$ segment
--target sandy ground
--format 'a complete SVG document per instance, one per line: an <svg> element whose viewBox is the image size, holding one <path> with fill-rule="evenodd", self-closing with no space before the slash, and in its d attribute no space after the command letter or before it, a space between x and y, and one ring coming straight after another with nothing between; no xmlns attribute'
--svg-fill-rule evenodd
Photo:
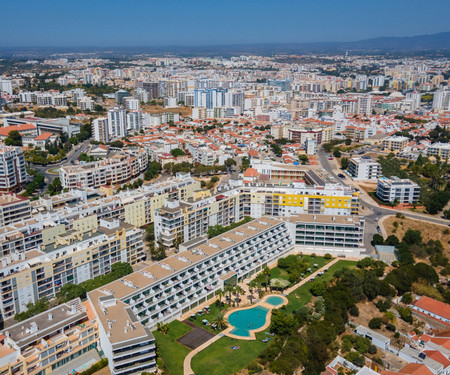
<svg viewBox="0 0 450 375"><path fill-rule="evenodd" d="M450 256L450 234L444 234L445 229L450 229L448 226L430 223L425 221L412 219L408 218L400 219L394 215L386 218L382 223L387 235L395 234L400 240L408 229L419 230L422 234L423 242L427 243L430 239L435 240L440 240L444 246L446 256ZM394 234L395 229L393 223L396 221L399 225Z"/></svg>

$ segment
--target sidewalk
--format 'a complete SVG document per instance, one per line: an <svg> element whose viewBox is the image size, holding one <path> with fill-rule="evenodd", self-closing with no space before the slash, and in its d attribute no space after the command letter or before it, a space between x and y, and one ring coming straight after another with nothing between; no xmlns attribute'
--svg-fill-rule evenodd
<svg viewBox="0 0 450 375"><path fill-rule="evenodd" d="M183 374L186 375L195 375L191 367L191 361L194 356L201 351L219 339L223 337L224 336L220 333L212 338L197 348L189 352L187 356L185 357L183 365Z"/></svg>

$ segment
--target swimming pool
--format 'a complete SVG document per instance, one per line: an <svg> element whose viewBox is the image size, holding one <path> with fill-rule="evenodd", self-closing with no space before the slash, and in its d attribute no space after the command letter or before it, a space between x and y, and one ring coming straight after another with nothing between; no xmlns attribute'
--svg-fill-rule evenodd
<svg viewBox="0 0 450 375"><path fill-rule="evenodd" d="M229 315L228 320L230 324L235 327L230 331L233 335L245 337L250 337L250 330L257 330L264 326L266 322L266 318L269 311L270 310L266 308L261 306L257 306L252 308L239 310L234 312Z"/></svg>
<svg viewBox="0 0 450 375"><path fill-rule="evenodd" d="M270 296L266 298L265 302L272 305L276 307L282 305L284 302L283 298L278 296Z"/></svg>

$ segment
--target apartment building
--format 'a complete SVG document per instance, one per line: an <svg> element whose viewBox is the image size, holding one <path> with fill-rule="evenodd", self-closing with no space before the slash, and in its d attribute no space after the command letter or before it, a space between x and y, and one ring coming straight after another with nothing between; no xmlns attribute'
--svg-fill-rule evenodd
<svg viewBox="0 0 450 375"><path fill-rule="evenodd" d="M15 222L31 218L31 208L29 199L15 194L0 194L0 227L3 227Z"/></svg>
<svg viewBox="0 0 450 375"><path fill-rule="evenodd" d="M122 184L133 178L137 177L147 169L148 163L148 157L146 153L142 148L136 151L130 150L119 152L102 161L95 162L77 165L72 165L62 166L59 171L59 177L64 188L95 188L106 185L113 185Z"/></svg>
<svg viewBox="0 0 450 375"><path fill-rule="evenodd" d="M112 375L137 375L144 372L151 373L157 372L156 361L156 349L154 337L148 328L143 325L137 318L129 305L112 295L96 290L87 295L98 323L99 340L103 352L108 361L108 365Z"/></svg>
<svg viewBox="0 0 450 375"><path fill-rule="evenodd" d="M99 118L93 120L92 127L92 134L95 141L105 143L111 142L110 141L108 129L108 119L103 117L99 117Z"/></svg>
<svg viewBox="0 0 450 375"><path fill-rule="evenodd" d="M379 178L377 185L376 194L379 199L385 202L404 204L407 203L412 204L418 201L420 196L420 186L416 183L408 179L401 179L395 176L391 178Z"/></svg>
<svg viewBox="0 0 450 375"><path fill-rule="evenodd" d="M281 182L285 181L289 182L298 181L303 181L306 173L310 166L306 167L290 165L283 164L279 163L256 160L252 159L251 164L254 169L261 175L270 180L280 181Z"/></svg>
<svg viewBox="0 0 450 375"><path fill-rule="evenodd" d="M387 149L391 151L398 151L400 152L404 150L407 146L409 142L409 138L408 137L400 136L390 136L392 137L388 137L383 140L383 149Z"/></svg>
<svg viewBox="0 0 450 375"><path fill-rule="evenodd" d="M89 298L94 302L98 299L98 295L115 297L117 303L121 302L130 307L137 320L149 328L154 328L158 322L168 322L173 320L214 296L216 291L231 283L235 283L262 269L263 266L285 255L292 247L292 241L285 222L269 217L262 217L209 240L191 244L183 251L151 265L104 286L89 294Z"/></svg>
<svg viewBox="0 0 450 375"><path fill-rule="evenodd" d="M435 157L439 156L442 159L449 159L450 155L450 144L446 143L436 143L429 146L428 145L427 152L427 156L431 156Z"/></svg>
<svg viewBox="0 0 450 375"><path fill-rule="evenodd" d="M27 179L25 164L25 159L21 147L7 146L0 143L0 192L20 192L25 186Z"/></svg>
<svg viewBox="0 0 450 375"><path fill-rule="evenodd" d="M378 179L381 174L381 165L369 157L365 156L360 157L352 157L350 160L348 171L354 180L374 180Z"/></svg>
<svg viewBox="0 0 450 375"><path fill-rule="evenodd" d="M69 363L83 354L96 349L99 340L98 325L94 315L88 312L88 303L81 303L80 299L76 299L67 303L61 304L47 311L32 317L24 321L11 326L2 332L0 348L2 355L0 359L0 373L4 375L43 375L53 372L57 373L62 370L62 366Z"/></svg>
<svg viewBox="0 0 450 375"><path fill-rule="evenodd" d="M268 215L276 217L282 217L306 213L314 214L345 215L357 214L359 209L359 193L341 185L307 186L303 183L295 183L288 186L280 186L268 184L261 186L248 184L235 187L223 187L212 195L208 192L202 191L195 193L192 199L182 201L171 199L165 201L164 207L157 209L154 217L155 227L155 238L165 246L171 247L181 242L190 241L207 233L209 227L215 225L228 226L233 223L241 220L246 216L257 218Z"/></svg>
<svg viewBox="0 0 450 375"><path fill-rule="evenodd" d="M353 216L349 217L326 215L321 215L301 214L287 219L290 232L295 244L295 250L299 252L309 251L322 255L328 253L335 255L359 256L361 251L364 251L363 239L364 231L364 218L361 216Z"/></svg>
<svg viewBox="0 0 450 375"><path fill-rule="evenodd" d="M129 224L111 219L101 219L99 226L95 217L91 222L86 222L75 229L68 230L63 224L52 227L46 234L42 234L42 241L40 245L26 251L15 249L9 254L1 258L0 277L0 311L4 319L10 318L19 312L25 311L28 303L33 302L45 297L54 297L63 285L69 283L78 284L95 277L110 272L112 265L117 262L127 262L133 265L146 258L142 238L142 231Z"/></svg>

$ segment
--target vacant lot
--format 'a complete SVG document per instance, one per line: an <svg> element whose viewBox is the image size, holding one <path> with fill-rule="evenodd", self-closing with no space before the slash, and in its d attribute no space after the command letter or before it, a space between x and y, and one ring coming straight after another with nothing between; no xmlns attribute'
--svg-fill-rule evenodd
<svg viewBox="0 0 450 375"><path fill-rule="evenodd" d="M182 117L186 116L191 116L192 112L192 108L183 106L181 106L177 108L164 108L163 106L157 105L149 105L147 104L142 106L142 109L149 113L153 114L156 113L161 113L165 112L180 113Z"/></svg>
<svg viewBox="0 0 450 375"><path fill-rule="evenodd" d="M450 233L446 234L450 228L448 226L436 224L408 218L400 219L393 215L386 218L382 224L388 235L394 234L401 240L408 229L419 230L422 234L423 242L427 243L430 239L435 240L440 240L444 246L447 256L450 256ZM398 227L396 230L393 222L398 222Z"/></svg>

